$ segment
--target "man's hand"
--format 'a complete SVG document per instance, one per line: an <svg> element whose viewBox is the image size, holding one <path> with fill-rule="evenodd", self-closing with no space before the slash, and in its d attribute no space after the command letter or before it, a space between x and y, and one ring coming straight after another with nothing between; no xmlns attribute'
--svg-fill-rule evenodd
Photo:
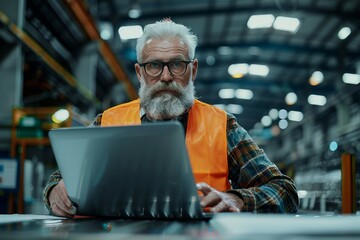
<svg viewBox="0 0 360 240"><path fill-rule="evenodd" d="M242 199L237 196L234 194L221 192L211 187L207 184L202 182L197 184L197 188L203 195L200 196L200 203L203 208L208 208L210 212L240 212L244 204Z"/></svg>
<svg viewBox="0 0 360 240"><path fill-rule="evenodd" d="M76 211L76 209L72 204L72 203L68 197L66 189L63 180L60 180L60 181L51 191L49 195L49 201L51 209L54 214L58 216L73 217Z"/></svg>

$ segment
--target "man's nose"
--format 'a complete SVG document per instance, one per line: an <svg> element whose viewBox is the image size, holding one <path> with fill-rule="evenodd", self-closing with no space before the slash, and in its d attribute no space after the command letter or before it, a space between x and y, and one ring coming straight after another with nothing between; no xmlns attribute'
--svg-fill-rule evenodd
<svg viewBox="0 0 360 240"><path fill-rule="evenodd" d="M160 78L161 76L160 80L163 81L169 81L173 80L173 77L169 70L168 66L164 66L163 73L162 71Z"/></svg>

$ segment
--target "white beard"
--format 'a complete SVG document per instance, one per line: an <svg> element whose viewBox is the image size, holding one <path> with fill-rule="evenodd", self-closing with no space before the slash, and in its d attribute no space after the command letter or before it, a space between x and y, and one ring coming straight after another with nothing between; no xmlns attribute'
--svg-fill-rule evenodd
<svg viewBox="0 0 360 240"><path fill-rule="evenodd" d="M190 80L188 85L184 87L174 81L166 82L158 81L155 85L148 87L143 79L140 80L141 85L139 91L139 95L141 103L141 107L146 111L147 116L154 120L164 120L176 118L182 114L187 110L191 108L194 103L195 95L194 85L192 80ZM171 93L157 93L161 90L166 90L164 89L174 91Z"/></svg>

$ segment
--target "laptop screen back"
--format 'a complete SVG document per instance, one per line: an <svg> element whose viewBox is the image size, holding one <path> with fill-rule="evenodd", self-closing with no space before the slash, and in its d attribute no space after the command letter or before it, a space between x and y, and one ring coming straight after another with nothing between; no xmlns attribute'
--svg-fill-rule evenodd
<svg viewBox="0 0 360 240"><path fill-rule="evenodd" d="M49 135L57 163L62 175L69 197L77 205L78 215L83 215L130 218L150 218L199 219L203 217L191 167L186 149L184 131L180 123L174 122L168 122L133 126L82 128L66 128L51 130Z"/></svg>

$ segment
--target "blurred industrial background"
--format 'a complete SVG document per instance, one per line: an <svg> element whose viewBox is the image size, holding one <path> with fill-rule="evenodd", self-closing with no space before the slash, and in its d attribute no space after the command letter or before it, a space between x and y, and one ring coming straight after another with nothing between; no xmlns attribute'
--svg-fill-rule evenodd
<svg viewBox="0 0 360 240"><path fill-rule="evenodd" d="M41 198L43 185L56 166L47 134L52 128L88 125L94 117L108 107L137 98L138 81L134 72L136 38L141 36L144 25L166 18L190 27L200 40L195 57L199 60L199 70L195 85L198 98L234 114L239 122L282 170L295 179L299 192L301 211L325 213L359 212L360 206L359 168L360 154L360 0L124 0L1 0L0 5L0 213L45 213Z"/></svg>

